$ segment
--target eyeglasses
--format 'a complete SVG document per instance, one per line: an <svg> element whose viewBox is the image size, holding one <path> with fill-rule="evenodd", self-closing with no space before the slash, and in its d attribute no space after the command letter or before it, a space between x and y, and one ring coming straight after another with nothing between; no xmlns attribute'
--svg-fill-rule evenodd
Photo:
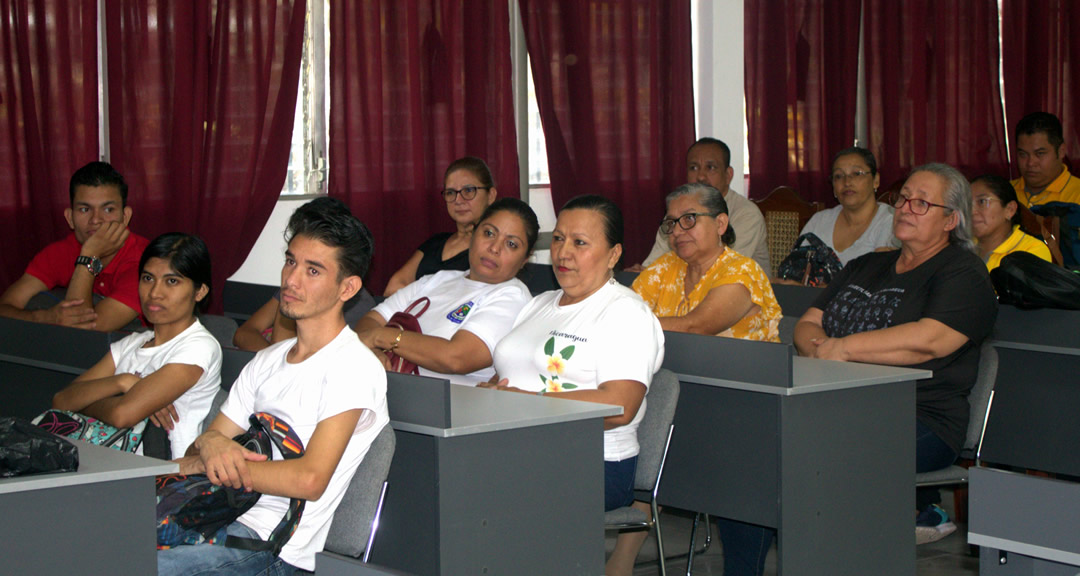
<svg viewBox="0 0 1080 576"><path fill-rule="evenodd" d="M453 203L459 193L463 199L467 201L471 200L476 197L478 190L489 190L491 187L475 186L470 185L460 189L446 188L440 192L447 203Z"/></svg>
<svg viewBox="0 0 1080 576"><path fill-rule="evenodd" d="M681 229L690 230L696 225L697 217L702 216L715 217L720 213L709 213L703 212L701 213L686 213L677 218L671 218L662 220L660 227L661 232L665 234L672 234L675 224L677 221Z"/></svg>
<svg viewBox="0 0 1080 576"><path fill-rule="evenodd" d="M910 198L906 197L901 194L896 194L893 199L892 203L895 209L900 210L907 203L912 213L919 216L927 214L931 207L938 207L947 210L953 210L949 207L944 205L932 203L918 198Z"/></svg>
<svg viewBox="0 0 1080 576"><path fill-rule="evenodd" d="M832 183L840 183L848 179L856 180L868 175L870 175L870 172L861 170L848 173L839 172L832 174L831 179Z"/></svg>
<svg viewBox="0 0 1080 576"><path fill-rule="evenodd" d="M993 196L982 196L984 197L977 198L973 200L973 208L976 209L984 210L989 208L995 200L1000 201L1000 200Z"/></svg>

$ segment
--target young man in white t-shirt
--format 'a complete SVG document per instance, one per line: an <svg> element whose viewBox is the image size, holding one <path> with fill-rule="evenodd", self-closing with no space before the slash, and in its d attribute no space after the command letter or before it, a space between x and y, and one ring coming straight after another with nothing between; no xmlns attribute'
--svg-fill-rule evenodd
<svg viewBox="0 0 1080 576"><path fill-rule="evenodd" d="M281 519L292 497L308 501L297 528L277 557L267 550L256 552L217 545L182 546L158 552L158 574L292 574L298 569L315 570L315 554L322 549L335 510L372 441L389 421L385 397L386 381L382 365L346 325L342 305L358 292L372 252L371 235L340 201L322 197L299 208L288 224L288 245L281 280L281 312L296 321L297 336L260 351L241 373L220 413L205 433L198 437L186 456L178 460L181 474L207 474L212 483L263 493L256 505L227 528L231 536L265 539ZM247 417L254 412L267 412L289 424L305 446L305 454L298 459L269 461L230 440L247 429Z"/></svg>

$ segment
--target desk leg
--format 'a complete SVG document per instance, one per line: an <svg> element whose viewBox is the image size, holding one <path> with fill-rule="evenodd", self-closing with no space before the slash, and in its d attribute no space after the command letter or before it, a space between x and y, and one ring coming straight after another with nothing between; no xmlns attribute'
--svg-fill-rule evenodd
<svg viewBox="0 0 1080 576"><path fill-rule="evenodd" d="M0 522L0 572L7 574L64 575L77 574L157 574L154 477L147 477L4 494L0 496L0 508L3 518Z"/></svg>
<svg viewBox="0 0 1080 576"><path fill-rule="evenodd" d="M781 403L781 501L778 536L778 573L783 576L808 575L852 575L909 576L915 573L914 528L915 399L913 382L908 382L785 397Z"/></svg>

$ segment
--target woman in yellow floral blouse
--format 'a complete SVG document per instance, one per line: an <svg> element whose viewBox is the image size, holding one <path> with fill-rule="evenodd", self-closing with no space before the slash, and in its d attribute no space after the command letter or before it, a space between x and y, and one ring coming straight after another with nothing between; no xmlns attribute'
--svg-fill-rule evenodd
<svg viewBox="0 0 1080 576"><path fill-rule="evenodd" d="M653 310L665 330L723 336L743 339L779 342L778 326L782 314L766 274L755 261L736 252L729 247L735 240L735 232L729 225L726 203L720 191L705 184L693 183L678 187L666 197L667 211L660 230L667 235L672 249L641 273L633 284L633 288Z"/></svg>

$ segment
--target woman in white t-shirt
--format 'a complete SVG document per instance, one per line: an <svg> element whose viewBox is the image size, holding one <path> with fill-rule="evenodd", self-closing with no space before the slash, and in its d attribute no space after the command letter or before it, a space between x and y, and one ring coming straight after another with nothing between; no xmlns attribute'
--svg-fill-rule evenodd
<svg viewBox="0 0 1080 576"><path fill-rule="evenodd" d="M496 345L510 329L518 313L531 297L527 287L515 277L524 265L537 239L539 227L536 215L527 204L516 198L504 198L496 201L487 208L476 226L469 249L469 271L444 270L424 277L398 290L361 319L355 328L362 342L374 351L391 351L418 366L420 375L447 378L458 384L473 385L493 376L492 353ZM385 325L393 314L404 311L420 298L430 299L429 307L418 318L422 333L408 332L399 327ZM417 314L423 306L419 306L411 312Z"/></svg>
<svg viewBox="0 0 1080 576"><path fill-rule="evenodd" d="M622 415L605 418L604 446L605 472L605 511L631 505L638 452L637 428L646 410L645 397L653 375L661 366L664 354L664 334L657 319L639 295L614 280L613 272L622 255L622 217L619 208L608 199L592 195L573 198L561 209L551 241L552 265L561 289L543 293L532 300L519 314L511 332L497 345L494 358L497 377L483 386L530 394L551 395L624 407ZM607 573L623 573L612 564L628 558L630 568L641 542L621 533Z"/></svg>
<svg viewBox="0 0 1080 576"><path fill-rule="evenodd" d="M217 341L197 320L195 308L206 303L211 283L210 255L205 244L199 237L180 233L169 233L152 240L140 258L139 295L143 315L154 331L134 333L112 344L109 353L53 398L53 408L81 413L119 428L129 428L159 411L172 413L173 417L159 419L169 431L172 456L180 457L199 434L220 384L221 348Z"/></svg>
<svg viewBox="0 0 1080 576"><path fill-rule="evenodd" d="M851 147L840 151L834 157L830 179L838 206L817 213L808 222L799 234L814 233L836 253L842 265L862 255L881 249L894 249L900 247L892 230L893 207L885 203L878 202L876 198L880 180L874 155L867 148Z"/></svg>

